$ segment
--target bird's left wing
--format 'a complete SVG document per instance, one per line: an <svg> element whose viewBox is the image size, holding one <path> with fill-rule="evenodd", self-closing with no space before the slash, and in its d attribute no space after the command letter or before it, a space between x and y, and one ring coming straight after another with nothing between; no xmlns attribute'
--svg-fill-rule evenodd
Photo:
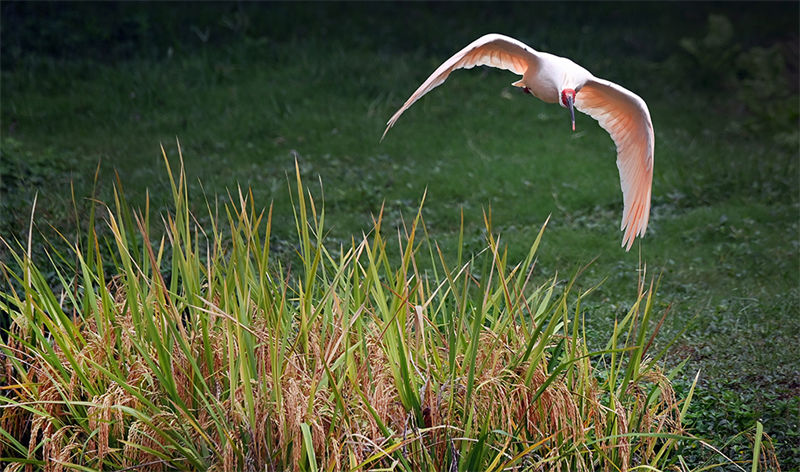
<svg viewBox="0 0 800 472"><path fill-rule="evenodd" d="M452 71L459 69L467 69L482 65L486 65L514 72L523 76L530 67L538 68L539 60L538 53L523 43L512 38L498 34L488 34L476 40L454 55L435 70L421 86L414 92L397 112L388 120L386 129L383 134L382 139L404 111L425 94L445 81Z"/></svg>
<svg viewBox="0 0 800 472"><path fill-rule="evenodd" d="M610 134L616 145L617 153L617 160L624 203L624 208L621 227L624 233L622 245L629 251L635 237L644 235L648 224L650 208L654 153L654 133L649 111L646 104L639 96L620 86L609 81L593 77L586 82L576 95L575 105L578 110L591 116Z"/></svg>

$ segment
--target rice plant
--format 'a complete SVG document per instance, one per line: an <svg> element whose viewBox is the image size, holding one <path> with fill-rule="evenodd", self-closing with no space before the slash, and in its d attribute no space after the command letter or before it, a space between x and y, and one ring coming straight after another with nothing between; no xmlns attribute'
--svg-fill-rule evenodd
<svg viewBox="0 0 800 472"><path fill-rule="evenodd" d="M180 172L173 174L164 154L175 204L170 213L156 216L130 208L120 190L104 212L110 238L99 236L92 212L86 236L70 256L50 251L55 287L29 256L31 242L3 241L15 260L1 263L9 288L0 294L0 307L11 314L13 324L3 350L0 432L0 457L8 470L360 471L365 470L438 471L577 471L690 470L676 453L678 441L692 439L682 426L697 380L685 399L677 399L662 361L665 352L652 349L654 284L641 278L636 302L616 324L606 347L592 352L586 343L581 302L592 290L581 292L557 276L542 280L536 273L536 255L544 225L521 263L509 262L500 236L494 233L486 213L486 248L477 254L443 254L427 234L422 208L401 228L386 228L379 213L370 232L339 246L325 244L325 209L304 186L297 169L293 197L297 238L293 254L271 255L272 208L260 209L248 191L239 189L224 207L208 207L205 227L190 210L182 157ZM753 470L778 466L760 434L753 457ZM713 468L716 464L701 464L695 470ZM153 231L156 218L164 228Z"/></svg>

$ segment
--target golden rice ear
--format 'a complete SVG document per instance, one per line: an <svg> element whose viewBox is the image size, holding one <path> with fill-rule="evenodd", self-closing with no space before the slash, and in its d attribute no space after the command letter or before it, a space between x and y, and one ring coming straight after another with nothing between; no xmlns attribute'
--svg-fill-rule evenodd
<svg viewBox="0 0 800 472"><path fill-rule="evenodd" d="M512 86L523 88L527 87L526 86L523 81L522 79L521 79L517 81L513 83L512 82Z"/></svg>

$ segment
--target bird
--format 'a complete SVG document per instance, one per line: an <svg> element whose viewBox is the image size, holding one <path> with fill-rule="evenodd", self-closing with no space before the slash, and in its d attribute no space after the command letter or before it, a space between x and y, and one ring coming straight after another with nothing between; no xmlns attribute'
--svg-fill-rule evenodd
<svg viewBox="0 0 800 472"><path fill-rule="evenodd" d="M654 131L648 107L642 98L616 83L596 77L586 69L567 58L536 50L516 39L501 34L493 33L482 36L465 47L439 66L389 119L381 141L409 107L427 93L444 82L454 70L486 66L507 70L523 76L512 85L547 103L557 103L569 111L572 131L575 131L575 109L592 117L609 133L616 146L616 161L619 172L624 205L620 228L623 233L622 246L629 252L636 236L644 237L649 219L654 158Z"/></svg>

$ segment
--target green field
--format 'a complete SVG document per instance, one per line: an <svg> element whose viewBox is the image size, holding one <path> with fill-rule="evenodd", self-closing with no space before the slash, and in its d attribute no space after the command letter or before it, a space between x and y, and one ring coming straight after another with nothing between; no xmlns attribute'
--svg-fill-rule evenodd
<svg viewBox="0 0 800 472"><path fill-rule="evenodd" d="M206 200L224 202L241 187L252 191L257 206L274 205L272 246L287 261L293 256L296 235L289 190L297 160L301 176L318 202L324 201L328 244L346 243L372 227L372 218L384 208L383 224L389 235L413 218L426 190L423 215L430 237L455 261L463 213L465 252L486 247L485 211L512 261L523 261L542 224L550 217L538 254L536 277L568 279L591 262L575 283L582 290L603 282L582 304L591 344L605 342L615 323L635 302L641 269L660 279L655 311L668 314L659 339L664 343L685 329L669 352L668 365L690 358L674 387L685 394L698 368L701 378L688 418L694 432L719 444L760 420L773 440L783 470L800 470L800 144L798 88L798 4L463 4L409 4L65 5L3 2L0 103L0 236L6 241L27 240L32 201L37 194L34 237L35 255L44 260L44 237L62 247L55 228L69 238L85 226L98 164L96 198L111 203L117 174L129 201L142 206L148 196L152 213L171 208L172 194L159 145L176 164L179 139L194 213L206 214ZM657 134L652 209L647 235L627 253L620 247L622 202L612 140L591 118L579 114L573 134L565 110L535 100L512 87L513 73L483 69L460 71L405 113L383 142L378 142L387 119L441 61L487 31L508 34L538 49L572 58L598 76L623 84L647 101ZM751 452L743 440L724 447L730 456L744 457ZM0 258L11 264L8 249L0 246ZM702 454L687 447L685 457Z"/></svg>

